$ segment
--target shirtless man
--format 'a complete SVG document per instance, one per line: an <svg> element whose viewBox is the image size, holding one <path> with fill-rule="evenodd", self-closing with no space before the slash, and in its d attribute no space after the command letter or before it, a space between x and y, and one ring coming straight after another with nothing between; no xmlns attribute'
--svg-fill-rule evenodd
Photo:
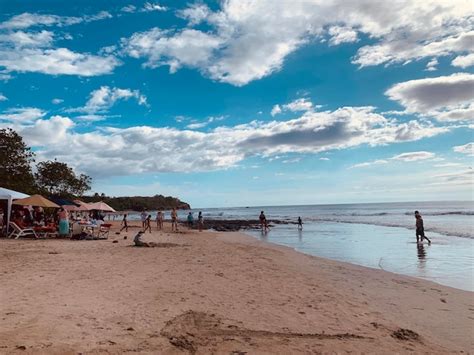
<svg viewBox="0 0 474 355"><path fill-rule="evenodd" d="M178 231L178 218L176 208L173 208L171 212L171 225L172 231Z"/></svg>

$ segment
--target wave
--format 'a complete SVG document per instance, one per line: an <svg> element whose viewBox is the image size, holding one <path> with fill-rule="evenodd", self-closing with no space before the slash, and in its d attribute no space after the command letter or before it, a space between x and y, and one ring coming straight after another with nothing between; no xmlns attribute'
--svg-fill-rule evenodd
<svg viewBox="0 0 474 355"><path fill-rule="evenodd" d="M472 216L474 215L474 211L447 211L443 212L428 212L422 213L422 215L433 216L453 215L457 215ZM405 212L405 215L413 215L413 212Z"/></svg>
<svg viewBox="0 0 474 355"><path fill-rule="evenodd" d="M360 224L381 226L385 227L389 227L402 228L410 230L414 230L414 226L401 223L382 221L353 220L347 219L324 217L320 217L318 218L314 218L309 220L316 222L330 222L341 223ZM429 226L431 227L425 228L425 232L432 232L444 235L470 239L474 239L474 235L471 233L457 230L455 231L437 227Z"/></svg>

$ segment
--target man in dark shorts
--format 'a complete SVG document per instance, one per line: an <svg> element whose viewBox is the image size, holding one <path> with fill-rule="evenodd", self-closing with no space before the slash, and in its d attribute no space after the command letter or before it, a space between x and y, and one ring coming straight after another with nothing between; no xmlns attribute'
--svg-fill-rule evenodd
<svg viewBox="0 0 474 355"><path fill-rule="evenodd" d="M417 243L422 242L423 242L423 238L427 240L430 245L431 243L431 242L429 238L425 236L424 231L423 219L422 218L419 212L420 211L415 211L416 225L416 233Z"/></svg>
<svg viewBox="0 0 474 355"><path fill-rule="evenodd" d="M268 228L268 226L265 214L264 215L264 211L261 211L259 218L260 223L262 230L266 232Z"/></svg>
<svg viewBox="0 0 474 355"><path fill-rule="evenodd" d="M123 219L121 223L122 227L120 230L120 232L124 229L125 229L127 233L128 231L127 216L127 214L124 214Z"/></svg>

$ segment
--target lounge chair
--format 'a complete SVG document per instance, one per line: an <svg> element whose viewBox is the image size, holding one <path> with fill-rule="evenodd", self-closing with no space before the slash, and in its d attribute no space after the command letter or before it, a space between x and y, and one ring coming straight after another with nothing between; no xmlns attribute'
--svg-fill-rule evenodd
<svg viewBox="0 0 474 355"><path fill-rule="evenodd" d="M98 234L97 232L98 239L108 239L109 234L110 230L111 224L103 224L99 227Z"/></svg>
<svg viewBox="0 0 474 355"><path fill-rule="evenodd" d="M17 239L21 237L31 236L31 234L34 238L38 238L38 236L33 229L29 228L21 229L16 223L12 222L11 221L9 225L12 230L9 235L8 237L11 238Z"/></svg>

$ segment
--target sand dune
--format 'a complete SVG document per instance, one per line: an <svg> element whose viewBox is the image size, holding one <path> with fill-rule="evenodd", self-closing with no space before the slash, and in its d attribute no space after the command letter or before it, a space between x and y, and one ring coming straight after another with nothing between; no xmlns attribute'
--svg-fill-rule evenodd
<svg viewBox="0 0 474 355"><path fill-rule="evenodd" d="M137 352L142 353L196 354L293 353L361 352L370 353L439 353L472 351L474 309L472 293L441 286L430 282L300 254L287 248L267 244L237 233L188 232L171 234L166 224L166 232L146 234L144 240L159 243L157 248L131 248L133 231L119 235L112 233L108 241L38 240L0 240L0 353L84 354Z"/></svg>

